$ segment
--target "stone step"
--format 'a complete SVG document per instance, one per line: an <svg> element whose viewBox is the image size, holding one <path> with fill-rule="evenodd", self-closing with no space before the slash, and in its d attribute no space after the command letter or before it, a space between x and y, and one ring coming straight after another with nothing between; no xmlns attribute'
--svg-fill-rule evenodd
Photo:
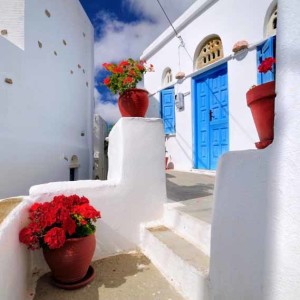
<svg viewBox="0 0 300 300"><path fill-rule="evenodd" d="M212 215L212 210L213 196L206 196L208 197L197 198L199 199L188 200L183 202L169 203L165 204L164 211L164 215L163 224L185 239L199 248L207 255L210 256L211 225Z"/></svg>
<svg viewBox="0 0 300 300"><path fill-rule="evenodd" d="M9 198L0 200L0 225L3 221L16 206L22 202L23 197L12 197L14 198Z"/></svg>
<svg viewBox="0 0 300 300"><path fill-rule="evenodd" d="M156 226L158 227L145 228L147 227L142 228L142 239L141 248L144 253L168 280L186 299L193 300L205 300L209 299L208 275L209 271L209 257L199 249L181 237L165 226Z"/></svg>

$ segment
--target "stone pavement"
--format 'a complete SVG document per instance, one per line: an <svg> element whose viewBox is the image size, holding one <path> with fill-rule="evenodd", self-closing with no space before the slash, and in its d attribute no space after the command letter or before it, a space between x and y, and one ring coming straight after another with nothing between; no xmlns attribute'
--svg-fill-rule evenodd
<svg viewBox="0 0 300 300"><path fill-rule="evenodd" d="M131 254L122 254L110 257L97 261L92 264L96 272L96 276L93 282L84 288L72 291L67 291L51 286L49 273L41 277L38 281L36 294L34 300L149 300L184 300L174 289L153 265L148 258L139 253L133 253Z"/></svg>

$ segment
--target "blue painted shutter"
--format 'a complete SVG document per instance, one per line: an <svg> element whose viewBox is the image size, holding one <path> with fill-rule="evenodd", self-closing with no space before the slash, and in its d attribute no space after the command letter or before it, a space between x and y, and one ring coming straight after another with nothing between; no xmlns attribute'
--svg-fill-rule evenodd
<svg viewBox="0 0 300 300"><path fill-rule="evenodd" d="M275 59L275 44L276 40L274 35L274 37L269 38L266 42L261 45L257 47L257 68L265 58L270 57L274 57ZM261 73L257 70L257 83L260 84L266 83L274 80L275 78L274 72Z"/></svg>
<svg viewBox="0 0 300 300"><path fill-rule="evenodd" d="M165 135L166 134L174 134L175 132L175 104L174 93L174 89L166 89L168 90L163 90L161 93L161 116L163 120L164 124Z"/></svg>

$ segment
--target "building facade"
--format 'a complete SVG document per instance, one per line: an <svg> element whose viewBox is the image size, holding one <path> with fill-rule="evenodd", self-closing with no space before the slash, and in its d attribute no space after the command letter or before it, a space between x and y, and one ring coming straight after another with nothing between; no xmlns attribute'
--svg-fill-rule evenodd
<svg viewBox="0 0 300 300"><path fill-rule="evenodd" d="M179 170L203 169L208 170L216 170L220 155L230 150L253 149L258 138L251 114L246 102L246 93L251 86L274 80L274 74L270 72L266 74L259 74L257 68L265 57L275 57L275 51L277 20L277 1L268 0L258 1L247 0L238 2L234 0L198 0L178 19L174 23L174 27L177 32L177 37L171 26L144 51L142 58L152 63L155 68L155 72L145 74L145 87L150 93L150 107L148 111L148 116L162 117L165 125L166 143L166 152L169 159L169 166ZM249 45L248 49L233 53L233 47L237 42L245 39ZM180 72L184 72L186 76L182 79L175 79Z"/></svg>
<svg viewBox="0 0 300 300"><path fill-rule="evenodd" d="M34 184L65 180L87 179L92 177L93 156L92 139L92 129L94 100L93 99L93 56L94 30L79 1L62 0L58 1L48 0L41 1L35 0L5 0L0 2L0 47L1 51L0 72L0 198L21 194L28 194L28 189Z"/></svg>

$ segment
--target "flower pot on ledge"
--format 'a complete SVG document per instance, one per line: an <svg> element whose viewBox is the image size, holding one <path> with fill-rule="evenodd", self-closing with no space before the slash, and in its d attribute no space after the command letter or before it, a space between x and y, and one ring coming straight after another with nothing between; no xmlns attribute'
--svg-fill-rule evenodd
<svg viewBox="0 0 300 300"><path fill-rule="evenodd" d="M274 137L274 114L275 90L275 80L261 85L256 86L248 91L246 95L247 99L247 104L251 110L251 111L260 141L255 144L258 149L263 149L270 145L273 141Z"/></svg>
<svg viewBox="0 0 300 300"><path fill-rule="evenodd" d="M149 103L148 95L148 91L141 89L133 88L127 90L122 94L119 97L118 104L120 112L123 118L124 117L144 117L147 111Z"/></svg>

